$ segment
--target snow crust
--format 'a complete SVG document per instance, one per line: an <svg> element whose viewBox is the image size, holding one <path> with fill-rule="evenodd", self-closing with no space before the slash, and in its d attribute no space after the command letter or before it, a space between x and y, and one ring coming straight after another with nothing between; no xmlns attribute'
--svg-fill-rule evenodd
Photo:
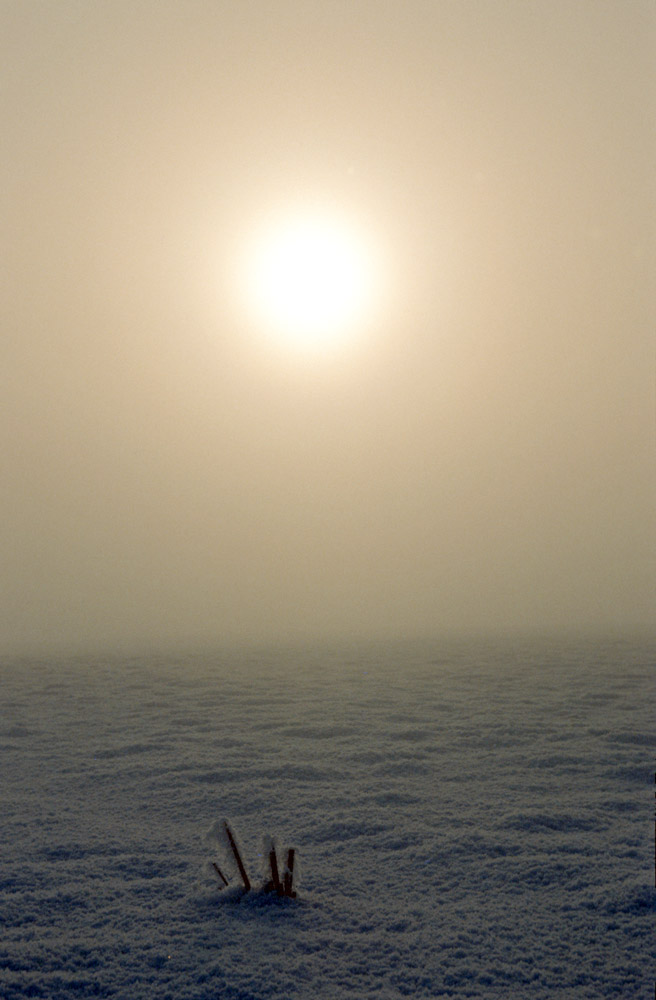
<svg viewBox="0 0 656 1000"><path fill-rule="evenodd" d="M654 643L629 639L591 642L416 643L154 657L4 661L1 665L0 763L2 782L0 901L0 995L3 999L113 997L122 1000L215 1000L412 998L652 998L654 973L653 754ZM254 884L261 883L263 835L297 848L302 868L296 900L256 891L244 896L220 848L218 820L230 816ZM232 875L231 887L221 892L211 859Z"/></svg>

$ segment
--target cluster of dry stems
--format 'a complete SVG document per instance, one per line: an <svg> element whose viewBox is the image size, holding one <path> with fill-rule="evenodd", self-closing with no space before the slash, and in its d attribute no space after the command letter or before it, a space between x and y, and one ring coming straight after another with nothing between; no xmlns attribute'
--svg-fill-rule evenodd
<svg viewBox="0 0 656 1000"><path fill-rule="evenodd" d="M297 893L293 890L293 883L295 848L288 848L286 864L281 878L279 872L278 863L275 845L271 841L268 857L271 877L265 883L263 887L264 891L275 891L277 895L295 898ZM252 886L234 836L226 820L224 823L224 828L228 844L231 850L246 892L250 890ZM215 861L211 863L225 886L230 884Z"/></svg>

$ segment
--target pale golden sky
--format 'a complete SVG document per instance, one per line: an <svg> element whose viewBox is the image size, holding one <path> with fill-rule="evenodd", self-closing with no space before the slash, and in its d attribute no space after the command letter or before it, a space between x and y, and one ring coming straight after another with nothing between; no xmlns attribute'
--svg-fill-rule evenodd
<svg viewBox="0 0 656 1000"><path fill-rule="evenodd" d="M338 635L433 634L460 629L610 627L654 624L654 152L656 17L652 0L393 0L233 0L229 1L5 0L0 5L1 390L0 651L52 645L103 645ZM359 333L328 355L295 352L257 328L235 296L235 264L247 235L272 213L300 203L353 221L380 257L377 303Z"/></svg>

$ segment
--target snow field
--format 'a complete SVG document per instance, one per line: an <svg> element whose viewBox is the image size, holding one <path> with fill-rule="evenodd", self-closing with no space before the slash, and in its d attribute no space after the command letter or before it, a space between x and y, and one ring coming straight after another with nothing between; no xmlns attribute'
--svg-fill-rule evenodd
<svg viewBox="0 0 656 1000"><path fill-rule="evenodd" d="M3 867L0 876L0 995L3 999L113 997L123 1000L254 1000L289 997L352 1000L363 998L652 998L653 969L653 645L630 639L592 642L395 643L177 656L8 660L0 664ZM253 882L259 882L263 834L299 850L298 900L220 888L208 859L230 868L203 838L210 824L225 815L233 821Z"/></svg>

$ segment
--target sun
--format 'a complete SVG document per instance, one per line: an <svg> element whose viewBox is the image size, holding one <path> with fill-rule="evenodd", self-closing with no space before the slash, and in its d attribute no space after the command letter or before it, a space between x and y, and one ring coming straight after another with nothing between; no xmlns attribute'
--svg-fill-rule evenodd
<svg viewBox="0 0 656 1000"><path fill-rule="evenodd" d="M358 226L334 212L307 210L284 213L270 219L253 234L244 253L242 268L242 298L251 316L261 330L278 341L292 347L307 351L332 349L358 337L371 318L375 296L376 277L375 256L369 241Z"/></svg>

